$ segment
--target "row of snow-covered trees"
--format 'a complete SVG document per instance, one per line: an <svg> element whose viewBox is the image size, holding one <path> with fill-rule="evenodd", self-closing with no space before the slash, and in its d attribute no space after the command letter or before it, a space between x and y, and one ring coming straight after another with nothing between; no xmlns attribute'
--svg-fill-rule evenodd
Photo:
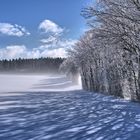
<svg viewBox="0 0 140 140"><path fill-rule="evenodd" d="M85 17L90 28L79 40L75 46L75 47L69 50L69 56L67 60L62 65L69 65L69 69L71 63L71 69L73 66L78 67L81 73L83 88L87 90L106 93L113 95L131 99L132 100L140 100L140 0L97 0L96 4L88 6L82 10L82 15Z"/></svg>
<svg viewBox="0 0 140 140"><path fill-rule="evenodd" d="M18 58L20 59L6 60L0 60L0 72L43 72L47 73L48 72L55 73L59 72L59 67L64 60L63 58L46 58L30 59L24 59Z"/></svg>

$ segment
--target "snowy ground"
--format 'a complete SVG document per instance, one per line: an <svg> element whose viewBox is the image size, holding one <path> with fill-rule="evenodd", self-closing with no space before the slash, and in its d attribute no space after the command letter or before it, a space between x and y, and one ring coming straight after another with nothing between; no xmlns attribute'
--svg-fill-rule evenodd
<svg viewBox="0 0 140 140"><path fill-rule="evenodd" d="M64 90L63 91L75 89L81 89L81 87L80 85L76 86L72 84L72 82L68 79L67 79L65 75L54 76L46 75L35 75L27 74L23 75L19 74L0 74L0 96L12 94L18 94L22 92L33 91L60 91Z"/></svg>
<svg viewBox="0 0 140 140"><path fill-rule="evenodd" d="M80 90L74 90L74 86L64 77L61 76L57 77L48 77L34 81L34 82L27 90L23 90L15 95L11 93L0 96L0 140L140 140L140 104L122 100L123 99L117 99L113 97L84 91ZM67 91L71 89L73 89L73 91ZM55 89L55 91L51 90ZM46 90L49 89L49 91Z"/></svg>
<svg viewBox="0 0 140 140"><path fill-rule="evenodd" d="M45 77L42 75L24 75L8 74L0 74L0 95L7 94L5 93L12 92L25 91L30 89L33 85L37 83L42 79Z"/></svg>

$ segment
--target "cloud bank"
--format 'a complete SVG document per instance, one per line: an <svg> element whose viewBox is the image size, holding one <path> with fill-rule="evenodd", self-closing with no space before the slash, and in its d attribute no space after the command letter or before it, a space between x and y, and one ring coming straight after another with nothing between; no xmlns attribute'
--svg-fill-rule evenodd
<svg viewBox="0 0 140 140"><path fill-rule="evenodd" d="M28 48L24 45L10 45L12 46L8 46L4 48L0 49L0 59L9 59L24 58L33 58L48 57L54 57L52 58L60 57L65 58L67 55L66 50L63 48L58 48L50 50L43 48L45 49L41 48L40 50L40 47L31 49L32 50L26 49Z"/></svg>

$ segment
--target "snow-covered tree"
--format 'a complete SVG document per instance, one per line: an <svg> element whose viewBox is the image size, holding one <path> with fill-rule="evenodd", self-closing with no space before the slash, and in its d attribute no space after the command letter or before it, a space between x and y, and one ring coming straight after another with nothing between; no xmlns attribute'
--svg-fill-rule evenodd
<svg viewBox="0 0 140 140"><path fill-rule="evenodd" d="M82 15L85 17L90 28L90 30L86 32L79 40L75 45L75 47L69 51L69 56L67 60L73 61L75 66L79 67L82 78L83 88L89 90L103 92L110 94L127 98L134 100L140 100L140 0L116 0L118 1L110 0L98 0L95 5L91 5L87 7L82 10Z"/></svg>

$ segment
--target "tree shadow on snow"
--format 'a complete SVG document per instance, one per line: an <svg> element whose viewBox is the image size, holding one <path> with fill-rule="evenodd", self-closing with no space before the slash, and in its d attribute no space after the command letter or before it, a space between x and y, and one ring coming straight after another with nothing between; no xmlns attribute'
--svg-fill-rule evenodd
<svg viewBox="0 0 140 140"><path fill-rule="evenodd" d="M110 140L114 139L129 140L140 140L139 132L140 134L140 106L138 103L134 103L120 99L117 99L113 97L79 90L80 91L46 92L22 92L20 96L4 96L0 97L0 139L12 140L17 139L25 140L33 138L43 140L43 139L52 140L57 140L55 139L64 140L83 140L87 139L100 140Z"/></svg>

